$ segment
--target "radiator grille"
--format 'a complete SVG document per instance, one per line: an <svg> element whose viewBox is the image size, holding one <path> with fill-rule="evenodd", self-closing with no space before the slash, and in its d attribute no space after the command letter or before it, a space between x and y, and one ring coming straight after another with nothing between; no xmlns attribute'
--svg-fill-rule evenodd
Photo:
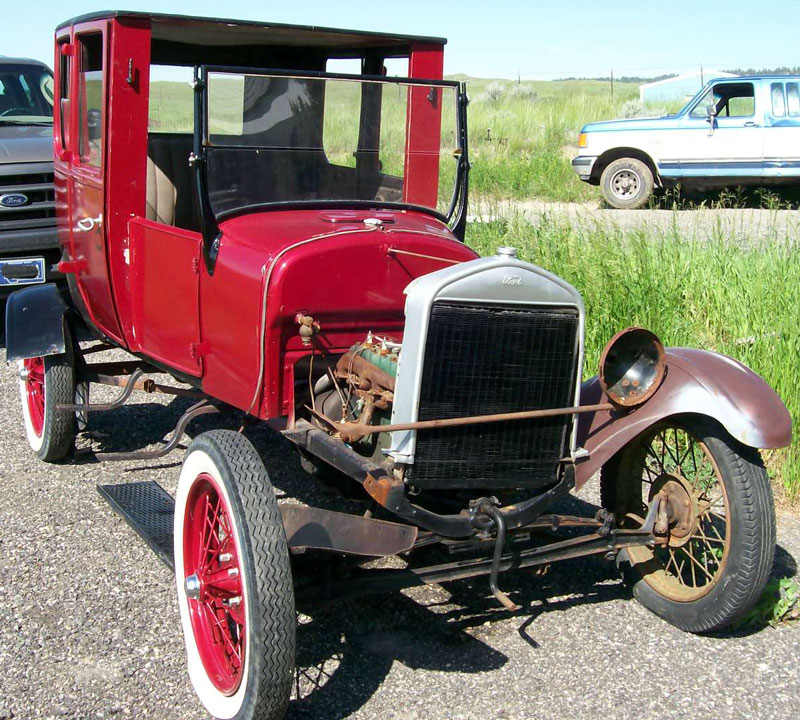
<svg viewBox="0 0 800 720"><path fill-rule="evenodd" d="M49 227L55 225L55 209L53 179L53 172L42 173L0 176L0 195L11 193L20 193L25 195L27 199L26 204L10 207L0 206L0 230L18 230L42 227Z"/></svg>
<svg viewBox="0 0 800 720"><path fill-rule="evenodd" d="M576 379L579 318L577 310L534 307L519 308L442 303L433 304L424 356L419 409L419 420L488 414L573 405ZM409 471L409 481L420 488L500 488L539 487L554 482L558 461L567 451L572 415L554 418L516 421L418 431L414 464Z"/></svg>

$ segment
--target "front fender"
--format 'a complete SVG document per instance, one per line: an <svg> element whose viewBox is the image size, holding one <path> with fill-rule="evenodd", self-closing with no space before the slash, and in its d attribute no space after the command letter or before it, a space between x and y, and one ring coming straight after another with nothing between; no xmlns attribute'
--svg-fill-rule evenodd
<svg viewBox="0 0 800 720"><path fill-rule="evenodd" d="M68 308L55 284L42 284L14 292L8 297L6 307L6 362L35 357L66 353L67 346L65 325Z"/></svg>
<svg viewBox="0 0 800 720"><path fill-rule="evenodd" d="M746 445L758 448L778 448L790 445L792 423L789 413L779 396L760 376L738 361L716 353L688 348L671 348L666 351L667 373L661 387L644 405L629 411L602 411L579 415L577 443L589 452L588 458L578 463L576 470L576 487L580 487L617 452L640 433L663 418L683 414L701 414L715 419L735 438ZM584 383L581 390L581 404L588 405L609 402L595 376Z"/></svg>

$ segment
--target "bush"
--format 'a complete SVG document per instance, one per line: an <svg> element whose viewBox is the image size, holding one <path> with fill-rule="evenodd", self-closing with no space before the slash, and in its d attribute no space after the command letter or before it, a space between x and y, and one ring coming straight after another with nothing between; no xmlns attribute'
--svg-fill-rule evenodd
<svg viewBox="0 0 800 720"><path fill-rule="evenodd" d="M516 84L511 91L511 94L513 98L522 100L528 102L534 102L538 97L538 93L536 89L530 85Z"/></svg>
<svg viewBox="0 0 800 720"><path fill-rule="evenodd" d="M486 89L481 99L485 102L491 105L497 105L503 96L504 88L500 83L491 83Z"/></svg>
<svg viewBox="0 0 800 720"><path fill-rule="evenodd" d="M622 118L630 118L643 117L648 114L642 101L638 99L631 99L623 105L620 114Z"/></svg>

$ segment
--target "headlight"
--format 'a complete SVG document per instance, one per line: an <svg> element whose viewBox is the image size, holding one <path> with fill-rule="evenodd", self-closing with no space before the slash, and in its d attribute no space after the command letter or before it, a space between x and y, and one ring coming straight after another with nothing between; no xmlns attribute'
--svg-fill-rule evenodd
<svg viewBox="0 0 800 720"><path fill-rule="evenodd" d="M621 331L614 335L601 353L599 373L601 386L612 403L620 407L631 408L642 404L654 394L663 380L666 369L664 346L655 334L643 328L632 327Z"/></svg>
<svg viewBox="0 0 800 720"><path fill-rule="evenodd" d="M578 139L578 149L586 148L588 146L588 142L587 133L581 132Z"/></svg>

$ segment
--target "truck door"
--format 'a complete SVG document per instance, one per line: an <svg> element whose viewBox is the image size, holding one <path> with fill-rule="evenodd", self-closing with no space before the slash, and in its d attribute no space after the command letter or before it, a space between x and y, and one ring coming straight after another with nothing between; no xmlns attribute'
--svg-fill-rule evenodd
<svg viewBox="0 0 800 720"><path fill-rule="evenodd" d="M104 183L106 163L106 133L107 83L105 73L107 62L108 29L106 20L81 25L81 29L72 38L73 69L70 104L73 129L66 170L69 189L67 213L71 236L68 259L73 262L76 285L92 322L105 333L121 342L121 335L110 286L104 220Z"/></svg>
<svg viewBox="0 0 800 720"><path fill-rule="evenodd" d="M765 175L771 177L797 177L800 173L800 82L796 80L774 80L769 82L764 81L766 97L765 98L767 109L765 113L764 132L764 155Z"/></svg>
<svg viewBox="0 0 800 720"><path fill-rule="evenodd" d="M717 83L709 89L683 118L675 150L679 157L682 177L736 177L761 176L763 169L763 112L752 82L725 81ZM712 126L707 115L708 105L714 105L716 112Z"/></svg>

